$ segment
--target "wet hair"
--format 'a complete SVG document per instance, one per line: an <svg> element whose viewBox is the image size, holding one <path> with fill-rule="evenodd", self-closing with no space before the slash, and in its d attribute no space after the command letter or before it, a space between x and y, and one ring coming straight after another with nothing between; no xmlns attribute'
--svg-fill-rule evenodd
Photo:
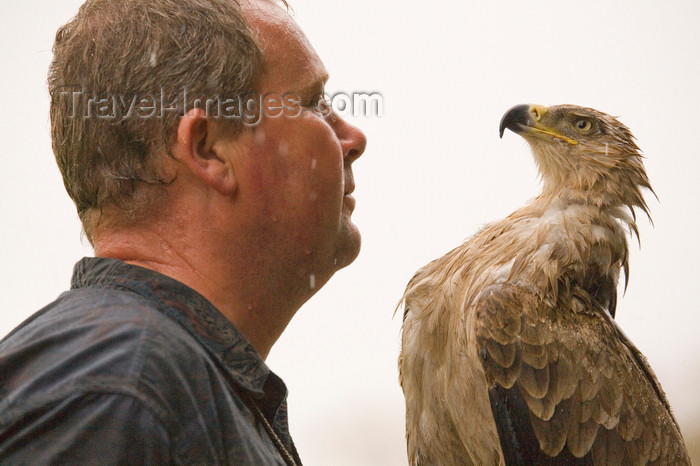
<svg viewBox="0 0 700 466"><path fill-rule="evenodd" d="M173 180L163 168L162 158L175 139L177 126L183 114L197 103L212 99L209 103L226 98L237 98L253 91L254 83L262 68L262 52L244 19L239 4L232 0L87 0L80 8L76 16L57 31L48 78L48 85L51 98L51 130L53 150L68 193L75 203L86 236L92 244L95 227L102 222L132 222L150 207L163 190L143 188L167 184ZM226 120L236 132L244 127L235 119Z"/></svg>

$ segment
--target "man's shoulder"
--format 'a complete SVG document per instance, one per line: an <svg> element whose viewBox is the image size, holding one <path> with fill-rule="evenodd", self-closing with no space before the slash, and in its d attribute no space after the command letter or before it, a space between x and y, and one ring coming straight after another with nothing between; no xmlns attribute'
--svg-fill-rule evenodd
<svg viewBox="0 0 700 466"><path fill-rule="evenodd" d="M115 371L122 375L139 375L139 364L134 365L133 361L149 351L163 351L165 356L169 353L191 352L191 347L199 347L195 338L173 319L167 316L161 304L129 290L116 287L87 287L68 291L25 321L0 342L0 364L10 354L24 352L34 358L40 355L52 359L61 359L74 356L77 352L87 359L104 358L107 352L113 364L118 359L132 360L128 367L114 367ZM52 351L61 348L58 352Z"/></svg>
<svg viewBox="0 0 700 466"><path fill-rule="evenodd" d="M142 436L147 436L157 453L189 462L221 463L227 458L243 458L242 464L273 464L278 454L240 394L241 388L214 349L220 345L222 354L241 349L229 341L207 341L215 335L197 331L202 318L188 320L188 312L197 312L175 302L165 302L126 288L111 285L85 287L69 291L26 321L0 342L0 462L15 449L20 456L28 453L21 446L28 442L35 448L39 446L32 438L54 434L70 453L81 454L96 449L107 451L117 448L122 454ZM99 446L83 448L77 437ZM115 441L104 439L104 435L116 437Z"/></svg>
<svg viewBox="0 0 700 466"><path fill-rule="evenodd" d="M0 413L31 409L63 399L84 394L110 394L135 398L165 421L175 415L182 415L181 387L189 385L210 384L211 380L201 381L196 378L213 372L200 369L213 364L206 351L189 332L158 308L158 304L136 293L116 287L88 287L65 292L55 301L24 322L0 343L0 371L3 375L0 385Z"/></svg>

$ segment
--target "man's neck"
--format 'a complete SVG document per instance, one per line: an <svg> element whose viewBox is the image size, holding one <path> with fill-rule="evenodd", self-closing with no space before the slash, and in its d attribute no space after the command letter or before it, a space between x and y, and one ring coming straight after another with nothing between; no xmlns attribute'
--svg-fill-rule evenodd
<svg viewBox="0 0 700 466"><path fill-rule="evenodd" d="M109 257L156 271L179 281L193 289L210 301L246 338L264 359L298 309L313 294L300 292L295 279L283 276L281 266L275 270L260 261L250 261L251 254L239 254L216 251L206 247L204 240L184 233L175 238L171 235L163 235L153 231L127 229L127 231L112 231L97 238L95 242L95 255L99 257ZM197 248L189 248L186 244L197 244Z"/></svg>

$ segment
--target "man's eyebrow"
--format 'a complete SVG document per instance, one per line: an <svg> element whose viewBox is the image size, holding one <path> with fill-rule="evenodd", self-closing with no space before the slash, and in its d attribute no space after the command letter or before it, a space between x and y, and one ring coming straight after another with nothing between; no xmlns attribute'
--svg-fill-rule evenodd
<svg viewBox="0 0 700 466"><path fill-rule="evenodd" d="M321 77L321 80L324 85L326 84L330 77L329 73L326 71L324 71Z"/></svg>
<svg viewBox="0 0 700 466"><path fill-rule="evenodd" d="M301 91L305 94L316 94L323 91L325 87L325 85L329 78L329 74L326 70L324 72L307 85L305 85Z"/></svg>

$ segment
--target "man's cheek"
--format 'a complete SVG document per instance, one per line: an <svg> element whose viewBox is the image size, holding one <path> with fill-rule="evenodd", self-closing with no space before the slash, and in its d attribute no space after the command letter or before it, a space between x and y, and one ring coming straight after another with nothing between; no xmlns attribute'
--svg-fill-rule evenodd
<svg viewBox="0 0 700 466"><path fill-rule="evenodd" d="M301 99L295 94L286 94L282 99L282 103L284 115L291 118L296 118L300 116L302 111Z"/></svg>
<svg viewBox="0 0 700 466"><path fill-rule="evenodd" d="M257 126L261 121L265 112L265 102L263 96L257 93L248 93L241 101L241 107L240 111L242 122L247 126Z"/></svg>

